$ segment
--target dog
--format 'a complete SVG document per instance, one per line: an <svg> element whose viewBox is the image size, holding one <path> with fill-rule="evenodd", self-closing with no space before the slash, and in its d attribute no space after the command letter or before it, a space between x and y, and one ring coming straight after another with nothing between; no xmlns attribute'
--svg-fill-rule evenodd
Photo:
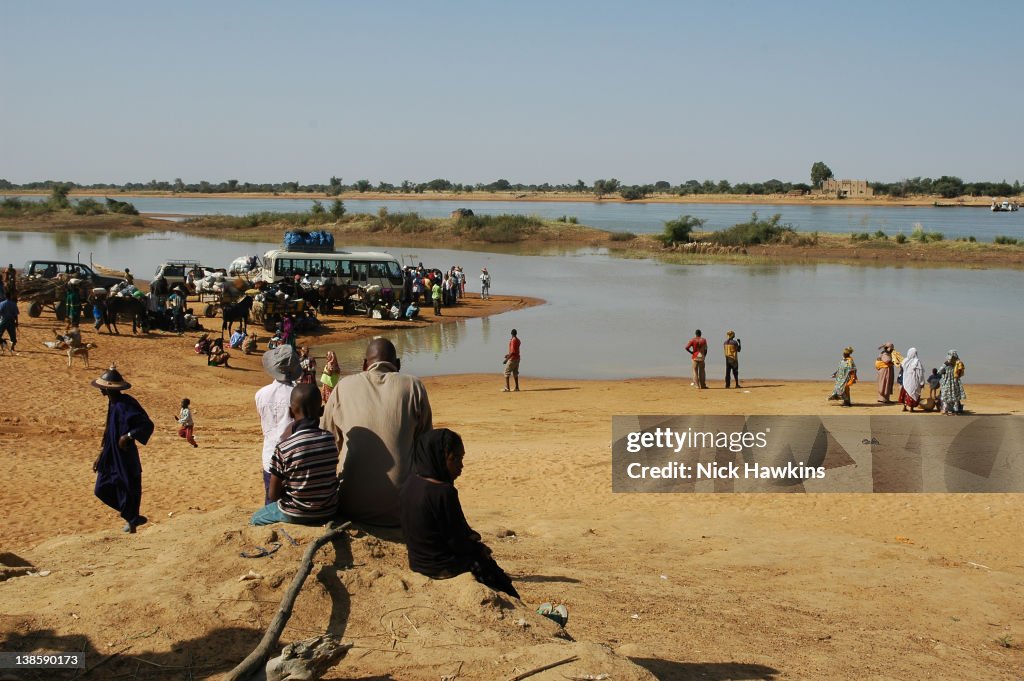
<svg viewBox="0 0 1024 681"><path fill-rule="evenodd" d="M85 368L89 368L89 349L97 347L94 343L86 343L73 347L67 347L68 367L72 367L74 357L78 356L83 359Z"/></svg>

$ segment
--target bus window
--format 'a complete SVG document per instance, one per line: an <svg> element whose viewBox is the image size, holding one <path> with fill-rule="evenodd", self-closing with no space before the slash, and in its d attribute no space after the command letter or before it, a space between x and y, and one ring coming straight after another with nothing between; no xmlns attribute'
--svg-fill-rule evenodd
<svg viewBox="0 0 1024 681"><path fill-rule="evenodd" d="M352 277L351 261L346 260L342 260L337 262L337 271L336 276L348 279Z"/></svg>
<svg viewBox="0 0 1024 681"><path fill-rule="evenodd" d="M383 278L384 274L384 268L383 263L374 262L369 264L369 277L372 279L378 279Z"/></svg>
<svg viewBox="0 0 1024 681"><path fill-rule="evenodd" d="M322 260L311 260L313 259L305 261L304 273L312 277L319 277L323 270Z"/></svg>
<svg viewBox="0 0 1024 681"><path fill-rule="evenodd" d="M387 275L386 275L393 285L398 286L402 286L404 282L403 274L400 266L394 262L386 262L387 271Z"/></svg>
<svg viewBox="0 0 1024 681"><path fill-rule="evenodd" d="M352 271L352 281L358 283L367 283L368 267L368 263L360 262L351 263Z"/></svg>
<svg viewBox="0 0 1024 681"><path fill-rule="evenodd" d="M285 258L280 258L275 260L275 267L274 274L277 276L292 276L292 263L291 259Z"/></svg>
<svg viewBox="0 0 1024 681"><path fill-rule="evenodd" d="M333 260L327 260L325 259L322 264L323 264L322 272L322 276L327 277L333 277L336 275L338 262Z"/></svg>

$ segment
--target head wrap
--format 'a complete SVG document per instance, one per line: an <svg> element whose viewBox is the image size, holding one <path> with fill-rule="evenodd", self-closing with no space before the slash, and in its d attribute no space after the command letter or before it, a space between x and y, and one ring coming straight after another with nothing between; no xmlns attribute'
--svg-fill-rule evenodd
<svg viewBox="0 0 1024 681"><path fill-rule="evenodd" d="M458 434L448 429L434 429L423 434L417 442L413 457L415 473L421 477L431 478L439 481L452 483L453 480L447 466L446 457L448 453L462 449L462 440Z"/></svg>
<svg viewBox="0 0 1024 681"><path fill-rule="evenodd" d="M846 346L848 347L844 348L843 353L845 355L852 355L854 351L853 347L851 346Z"/></svg>

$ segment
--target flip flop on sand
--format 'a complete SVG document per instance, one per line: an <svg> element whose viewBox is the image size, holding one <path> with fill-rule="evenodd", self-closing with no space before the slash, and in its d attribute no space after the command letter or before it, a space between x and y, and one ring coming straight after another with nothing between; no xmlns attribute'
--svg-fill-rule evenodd
<svg viewBox="0 0 1024 681"><path fill-rule="evenodd" d="M550 619L555 622L560 626L564 627L568 619L568 612L566 606L560 604L553 606L550 602L546 602L537 608L537 613Z"/></svg>

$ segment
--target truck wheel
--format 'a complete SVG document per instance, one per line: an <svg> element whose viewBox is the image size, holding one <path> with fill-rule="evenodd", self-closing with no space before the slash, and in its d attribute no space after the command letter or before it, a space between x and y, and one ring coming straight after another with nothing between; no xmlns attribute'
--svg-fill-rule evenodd
<svg viewBox="0 0 1024 681"><path fill-rule="evenodd" d="M64 321L67 315L66 305L63 303L59 303L55 308L56 317L58 321Z"/></svg>
<svg viewBox="0 0 1024 681"><path fill-rule="evenodd" d="M33 318L37 318L41 316L43 309L42 303L35 301L30 304L28 311L28 315Z"/></svg>
<svg viewBox="0 0 1024 681"><path fill-rule="evenodd" d="M208 304L205 309L204 314L206 318L212 318L216 317L217 310L216 306L212 304Z"/></svg>

